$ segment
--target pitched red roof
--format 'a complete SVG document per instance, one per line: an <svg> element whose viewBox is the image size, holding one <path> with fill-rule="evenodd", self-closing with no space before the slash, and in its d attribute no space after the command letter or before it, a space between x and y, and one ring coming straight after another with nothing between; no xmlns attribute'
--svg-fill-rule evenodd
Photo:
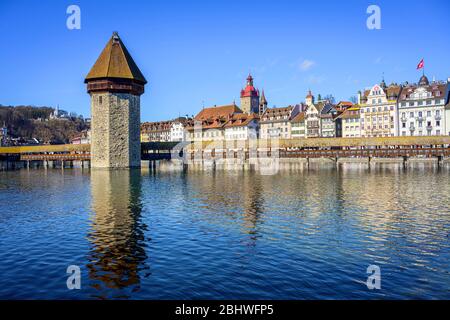
<svg viewBox="0 0 450 320"><path fill-rule="evenodd" d="M215 107L205 108L197 114L194 118L195 120L199 121L223 117L227 117L230 115L237 113L242 113L242 110L234 104L232 105L227 105Z"/></svg>

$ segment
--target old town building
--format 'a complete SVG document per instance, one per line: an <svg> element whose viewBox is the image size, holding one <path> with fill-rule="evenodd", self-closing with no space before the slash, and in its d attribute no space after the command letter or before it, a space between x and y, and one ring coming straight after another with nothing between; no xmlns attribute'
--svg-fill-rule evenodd
<svg viewBox="0 0 450 320"><path fill-rule="evenodd" d="M338 111L336 110L335 106L328 102L322 106L320 113L320 136L326 138L334 137L338 136L336 132L336 127L337 127L335 119L338 115ZM338 127L340 125L340 121L338 121ZM340 131L340 126L337 131Z"/></svg>
<svg viewBox="0 0 450 320"><path fill-rule="evenodd" d="M299 112L291 121L291 138L304 138L306 137L305 116L305 112Z"/></svg>
<svg viewBox="0 0 450 320"><path fill-rule="evenodd" d="M446 135L450 124L445 122L445 109L446 99L448 95L446 82L438 82L434 81L430 83L427 77L423 75L417 84L409 84L403 87L398 102L398 111L399 115L398 126L398 135L403 136L415 136Z"/></svg>
<svg viewBox="0 0 450 320"><path fill-rule="evenodd" d="M360 114L361 132L361 137L387 137L396 135L397 117L397 101L401 90L401 86L393 84L386 86L384 80L379 84L374 85L370 90L366 90L363 94L359 93Z"/></svg>
<svg viewBox="0 0 450 320"><path fill-rule="evenodd" d="M242 140L255 139L258 137L259 125L259 116L254 113L250 114L242 113L236 113L225 123L224 128L224 134L225 140Z"/></svg>
<svg viewBox="0 0 450 320"><path fill-rule="evenodd" d="M186 141L187 137L187 134L186 127L194 121L190 118L186 117L178 117L172 121L170 131L170 141L174 142L179 141Z"/></svg>
<svg viewBox="0 0 450 320"><path fill-rule="evenodd" d="M171 133L172 121L161 121L157 122L145 122L141 124L141 142L166 142L171 141Z"/></svg>
<svg viewBox="0 0 450 320"><path fill-rule="evenodd" d="M320 103L315 104L315 99L310 89L308 93L305 100L306 106L305 115L306 137L309 138L321 137L321 133L320 122L321 124L320 115L323 105L323 102L318 102Z"/></svg>
<svg viewBox="0 0 450 320"><path fill-rule="evenodd" d="M216 106L202 109L194 118L194 121L186 127L188 133L187 136L187 140L192 141L201 141L206 140L219 141L225 139L224 125L232 118L234 114L242 114L242 110L233 103L232 105Z"/></svg>
<svg viewBox="0 0 450 320"><path fill-rule="evenodd" d="M295 105L282 108L267 108L263 115L261 116L260 127L260 137L263 139L269 139L275 137L286 139L291 138L291 121L300 111L300 105Z"/></svg>
<svg viewBox="0 0 450 320"><path fill-rule="evenodd" d="M337 117L341 120L342 128L342 133L340 136L345 138L356 137L361 137L360 112L360 107L357 105L355 105L349 108L348 108L340 115Z"/></svg>

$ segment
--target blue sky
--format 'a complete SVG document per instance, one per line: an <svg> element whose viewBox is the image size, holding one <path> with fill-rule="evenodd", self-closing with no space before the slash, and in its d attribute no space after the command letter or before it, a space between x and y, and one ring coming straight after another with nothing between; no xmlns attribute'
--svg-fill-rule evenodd
<svg viewBox="0 0 450 320"><path fill-rule="evenodd" d="M235 1L231 0L205 1L99 1L12 1L0 0L0 33L2 44L0 51L0 104L7 105L23 104L56 106L88 116L90 112L89 98L83 80L113 32L117 31L149 82L142 97L141 116L143 121L163 120L186 114L196 114L205 105L239 103L239 93L245 82L246 75L251 70L258 88L264 88L270 106L283 106L303 101L308 89L323 95L331 93L339 100L347 100L359 90L380 81L384 71L386 82L417 81L421 73L415 69L421 58L425 58L426 75L444 80L450 77L450 66L447 16L450 11L449 0L408 1L404 0L392 1L330 1L323 0L311 1ZM370 30L366 28L367 6L375 4L381 8L382 30ZM68 30L66 26L66 9L73 3L81 8L81 30Z"/></svg>

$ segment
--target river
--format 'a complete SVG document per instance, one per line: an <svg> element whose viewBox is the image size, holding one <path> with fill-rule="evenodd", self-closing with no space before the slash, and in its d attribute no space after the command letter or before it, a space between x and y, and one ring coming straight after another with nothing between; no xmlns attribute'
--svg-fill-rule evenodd
<svg viewBox="0 0 450 320"><path fill-rule="evenodd" d="M267 176L249 172L151 172L147 170L129 170L36 169L0 172L0 299L450 299L450 168L408 168L392 165L370 169L357 165L344 168L312 169L299 172L282 172ZM79 266L81 273L81 289L67 289L67 268L71 265ZM366 284L370 264L380 267L381 288L369 290Z"/></svg>

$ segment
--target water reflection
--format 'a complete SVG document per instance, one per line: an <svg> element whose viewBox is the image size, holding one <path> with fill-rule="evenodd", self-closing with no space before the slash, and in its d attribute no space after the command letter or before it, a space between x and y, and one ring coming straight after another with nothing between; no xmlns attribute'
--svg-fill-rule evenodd
<svg viewBox="0 0 450 320"><path fill-rule="evenodd" d="M141 275L149 275L148 268L145 262L147 258L145 249L146 241L144 234L147 226L141 222L142 205L141 192L141 176L139 170L94 170L91 172L92 218L91 228L88 238L90 242L90 249L87 266L91 281L90 285L98 291L97 298L128 298L132 292L140 291Z"/></svg>

